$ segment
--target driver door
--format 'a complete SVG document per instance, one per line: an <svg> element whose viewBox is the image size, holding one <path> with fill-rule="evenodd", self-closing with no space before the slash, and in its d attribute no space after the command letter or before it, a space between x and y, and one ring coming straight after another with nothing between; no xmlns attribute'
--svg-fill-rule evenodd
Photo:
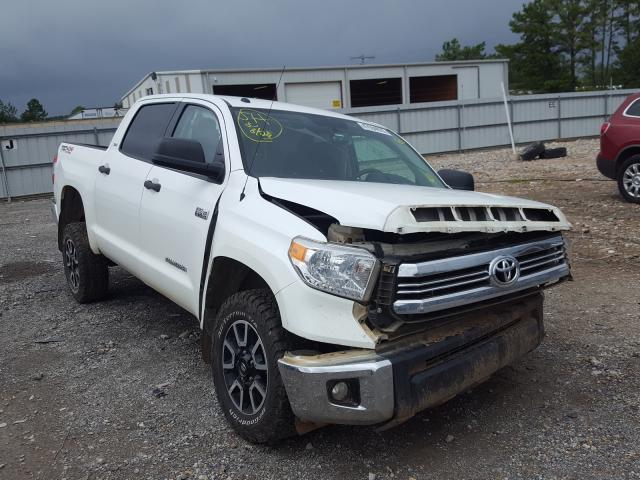
<svg viewBox="0 0 640 480"><path fill-rule="evenodd" d="M216 217L215 208L224 187L224 179L217 183L202 175L154 165L148 175L146 185L152 186L143 190L140 211L140 228L141 262L145 268L141 275L144 281L158 291L198 317L201 285L208 236ZM193 103L181 104L167 132L168 136L198 141L202 145L207 163L226 161L225 173L229 171L226 150L222 140L224 124L220 110L209 102Z"/></svg>

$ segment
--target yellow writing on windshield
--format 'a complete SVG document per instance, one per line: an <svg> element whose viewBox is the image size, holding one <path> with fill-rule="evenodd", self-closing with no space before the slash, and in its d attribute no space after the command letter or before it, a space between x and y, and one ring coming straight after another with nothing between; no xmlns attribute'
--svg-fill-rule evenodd
<svg viewBox="0 0 640 480"><path fill-rule="evenodd" d="M276 119L262 112L249 109L242 109L238 112L237 119L238 125L243 135L250 140L256 142L271 142L276 139L282 134L283 128L282 124Z"/></svg>

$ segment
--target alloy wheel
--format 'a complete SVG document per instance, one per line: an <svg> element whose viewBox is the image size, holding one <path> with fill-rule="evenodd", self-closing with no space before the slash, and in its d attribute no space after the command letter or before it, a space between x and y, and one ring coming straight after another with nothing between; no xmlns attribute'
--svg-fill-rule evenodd
<svg viewBox="0 0 640 480"><path fill-rule="evenodd" d="M68 273L68 279L70 287L73 292L78 292L80 284L79 265L76 247L71 239L67 239L65 245L65 266Z"/></svg>
<svg viewBox="0 0 640 480"><path fill-rule="evenodd" d="M266 399L268 384L268 365L266 353L263 343L257 331L251 324L244 320L237 320L229 326L225 335L222 350L222 365L225 384L229 396L237 410L246 415L255 415L260 411Z"/></svg>
<svg viewBox="0 0 640 480"><path fill-rule="evenodd" d="M640 198L640 163L632 163L625 171L623 175L622 181L625 191L631 196L635 198Z"/></svg>

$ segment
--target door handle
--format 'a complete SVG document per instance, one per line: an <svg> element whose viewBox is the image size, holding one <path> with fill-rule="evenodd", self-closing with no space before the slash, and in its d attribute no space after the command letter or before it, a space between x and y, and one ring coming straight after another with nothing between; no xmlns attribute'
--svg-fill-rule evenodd
<svg viewBox="0 0 640 480"><path fill-rule="evenodd" d="M102 165L98 167L98 171L103 174L108 175L110 174L110 167L109 167L105 165Z"/></svg>
<svg viewBox="0 0 640 480"><path fill-rule="evenodd" d="M144 183L144 187L147 189L157 191L155 192L159 192L161 188L161 184L157 183L154 182L150 180L146 180Z"/></svg>

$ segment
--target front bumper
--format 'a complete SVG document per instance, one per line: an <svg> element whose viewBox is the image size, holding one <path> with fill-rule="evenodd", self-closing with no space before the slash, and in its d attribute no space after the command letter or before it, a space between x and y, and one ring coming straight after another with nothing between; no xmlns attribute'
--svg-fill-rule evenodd
<svg viewBox="0 0 640 480"><path fill-rule="evenodd" d="M391 342L376 350L354 350L317 355L287 354L279 362L279 368L294 415L303 420L318 423L359 424L382 424L386 427L401 423L420 411L440 404L486 379L492 374L538 346L544 334L542 315L542 293L534 293L467 313L441 326ZM345 404L332 400L331 387L338 381L346 381L355 390L353 403Z"/></svg>
<svg viewBox="0 0 640 480"><path fill-rule="evenodd" d="M604 176L614 180L616 179L616 162L612 160L605 159L599 152L596 159L596 164L599 171Z"/></svg>

